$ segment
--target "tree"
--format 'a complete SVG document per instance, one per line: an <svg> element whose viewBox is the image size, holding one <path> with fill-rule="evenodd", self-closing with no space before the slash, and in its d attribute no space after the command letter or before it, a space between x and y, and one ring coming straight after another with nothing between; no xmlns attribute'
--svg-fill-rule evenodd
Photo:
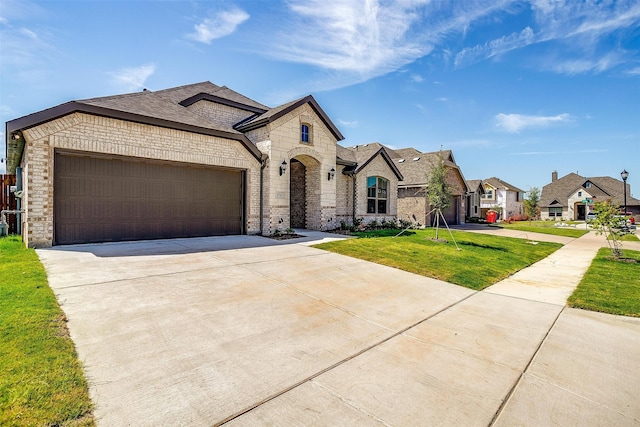
<svg viewBox="0 0 640 427"><path fill-rule="evenodd" d="M524 202L525 212L529 218L534 218L535 220L538 216L538 207L540 200L540 191L538 187L532 187L527 193Z"/></svg>
<svg viewBox="0 0 640 427"><path fill-rule="evenodd" d="M444 163L442 151L440 151L437 161L432 166L431 172L428 178L426 195L431 208L436 214L436 239L438 239L439 221L443 210L450 206L451 202L452 193L446 180L447 169Z"/></svg>
<svg viewBox="0 0 640 427"><path fill-rule="evenodd" d="M622 242L619 233L615 228L619 223L620 206L615 205L610 201L606 201L604 202L597 202L594 206L594 212L596 216L592 223L593 227L597 230L597 234L603 234L607 237L607 242L611 250L614 257L618 260L622 255Z"/></svg>

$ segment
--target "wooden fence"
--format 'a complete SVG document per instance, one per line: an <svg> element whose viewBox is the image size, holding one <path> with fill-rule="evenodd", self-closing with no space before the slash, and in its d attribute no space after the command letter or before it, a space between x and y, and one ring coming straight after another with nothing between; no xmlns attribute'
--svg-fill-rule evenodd
<svg viewBox="0 0 640 427"><path fill-rule="evenodd" d="M6 175L0 174L0 210L13 210L17 209L16 199L14 193L10 192L10 187L16 185L16 175ZM16 215L12 214L8 214L6 217L8 225L8 234L14 234L17 232L17 228Z"/></svg>

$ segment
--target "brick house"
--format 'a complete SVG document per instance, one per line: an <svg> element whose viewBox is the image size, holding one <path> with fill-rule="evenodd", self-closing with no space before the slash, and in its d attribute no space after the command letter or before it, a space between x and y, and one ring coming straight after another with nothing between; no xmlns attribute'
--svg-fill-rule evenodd
<svg viewBox="0 0 640 427"><path fill-rule="evenodd" d="M23 241L30 247L93 242L238 234L269 234L292 227L323 230L339 227L341 221L350 223L357 217L367 220L396 218L397 211L397 186L403 177L385 149L365 153L353 153L338 144L344 137L311 95L274 108L270 108L223 86L205 82L157 91L149 91L69 102L6 122L8 172L15 171L23 177L21 222Z"/></svg>
<svg viewBox="0 0 640 427"><path fill-rule="evenodd" d="M339 147L338 156L344 159L348 159L360 165L356 171L360 168L375 167L376 173L365 173L368 177L367 188L369 197L371 186L374 182L371 177L378 173L382 176L389 176L389 200L391 212L397 212L397 219L406 220L423 225L432 225L435 218L425 194L428 178L434 165L436 165L441 154L447 171L446 179L452 194L451 204L443 213L448 225L456 225L464 222L465 202L465 196L468 190L462 173L456 162L451 151L433 152L420 152L414 148L392 149L379 143L368 144L345 148ZM374 211L374 202L370 197L367 202L365 214L360 215L366 224L372 220L380 220L389 219L389 215L383 215ZM364 194L364 186L354 194ZM360 208L366 207L363 200Z"/></svg>

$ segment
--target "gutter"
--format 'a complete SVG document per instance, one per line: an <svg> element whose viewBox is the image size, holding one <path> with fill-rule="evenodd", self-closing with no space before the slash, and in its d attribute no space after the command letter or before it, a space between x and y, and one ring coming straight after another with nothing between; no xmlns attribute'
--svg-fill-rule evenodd
<svg viewBox="0 0 640 427"><path fill-rule="evenodd" d="M260 195L259 216L259 220L260 234L263 235L263 227L264 221L263 217L264 211L264 169L266 168L268 157L264 152L261 157L260 180Z"/></svg>

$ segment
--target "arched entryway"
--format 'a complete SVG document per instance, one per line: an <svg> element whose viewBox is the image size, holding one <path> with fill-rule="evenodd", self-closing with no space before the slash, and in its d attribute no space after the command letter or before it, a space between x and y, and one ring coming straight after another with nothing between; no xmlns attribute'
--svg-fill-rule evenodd
<svg viewBox="0 0 640 427"><path fill-rule="evenodd" d="M306 155L300 155L291 159L290 164L290 223L292 228L320 229L320 163L313 157Z"/></svg>

